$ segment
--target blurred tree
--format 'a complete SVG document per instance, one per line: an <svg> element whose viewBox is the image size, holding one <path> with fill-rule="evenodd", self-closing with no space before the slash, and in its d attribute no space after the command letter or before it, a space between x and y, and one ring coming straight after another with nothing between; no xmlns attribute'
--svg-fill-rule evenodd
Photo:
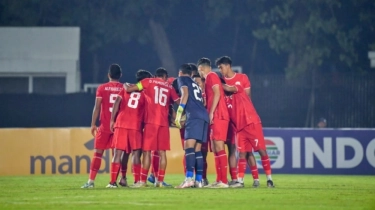
<svg viewBox="0 0 375 210"><path fill-rule="evenodd" d="M177 2L173 0L165 0L161 1L153 0L144 1L132 0L113 0L109 1L95 0L88 1L76 0L39 0L21 1L5 0L0 2L0 25L7 26L80 26L81 30L81 41L83 50L89 52L92 56L92 63L93 82L98 82L99 72L100 68L98 54L102 48L111 43L126 43L132 40L136 40L140 43L153 42L157 54L163 66L171 71L175 71L175 65L173 56L165 30L173 8Z"/></svg>

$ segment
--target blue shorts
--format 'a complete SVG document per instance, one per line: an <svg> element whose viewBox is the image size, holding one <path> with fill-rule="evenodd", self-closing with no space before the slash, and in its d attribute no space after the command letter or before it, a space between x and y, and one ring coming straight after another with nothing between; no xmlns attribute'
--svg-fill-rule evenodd
<svg viewBox="0 0 375 210"><path fill-rule="evenodd" d="M205 121L200 119L193 119L191 120L187 120L185 124L185 129L184 138L185 140L190 139L194 139L201 143L203 143L207 142L208 130L208 122Z"/></svg>

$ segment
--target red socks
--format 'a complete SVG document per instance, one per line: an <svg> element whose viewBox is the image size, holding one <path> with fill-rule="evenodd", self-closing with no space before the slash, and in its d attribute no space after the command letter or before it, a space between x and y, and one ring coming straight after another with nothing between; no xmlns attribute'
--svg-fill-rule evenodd
<svg viewBox="0 0 375 210"><path fill-rule="evenodd" d="M136 183L140 181L141 165L142 164L133 164L132 168L134 180L134 183Z"/></svg>
<svg viewBox="0 0 375 210"><path fill-rule="evenodd" d="M271 175L271 168L269 158L267 154L266 156L262 156L261 159L262 165L266 175Z"/></svg>
<svg viewBox="0 0 375 210"><path fill-rule="evenodd" d="M243 179L245 174L246 168L246 163L247 165L246 159L239 159L238 162L238 177L241 179Z"/></svg>
<svg viewBox="0 0 375 210"><path fill-rule="evenodd" d="M230 175L232 180L237 180L237 167L233 168L230 168Z"/></svg>
<svg viewBox="0 0 375 210"><path fill-rule="evenodd" d="M253 166L250 166L250 168L252 175L253 179L259 179L258 171L257 166L257 165Z"/></svg>
<svg viewBox="0 0 375 210"><path fill-rule="evenodd" d="M215 159L216 176L216 182L220 182L221 180L221 174L220 165L220 161L218 153L214 153Z"/></svg>
<svg viewBox="0 0 375 210"><path fill-rule="evenodd" d="M148 172L148 170L143 168L141 168L140 181L144 183L146 183Z"/></svg>
<svg viewBox="0 0 375 210"><path fill-rule="evenodd" d="M155 176L153 177L158 177L158 173L159 167L160 157L158 151L152 151L151 154L152 158L151 162L152 160L152 174Z"/></svg>
<svg viewBox="0 0 375 210"><path fill-rule="evenodd" d="M90 171L89 178L91 180L95 180L97 173L100 168L102 159L102 155L104 154L98 153L95 152L93 157L92 160L90 167Z"/></svg>
<svg viewBox="0 0 375 210"><path fill-rule="evenodd" d="M227 174L228 160L227 155L225 151L226 150L222 150L218 152L217 153L219 160L220 166L221 180L221 181L226 184L228 183Z"/></svg>
<svg viewBox="0 0 375 210"><path fill-rule="evenodd" d="M157 178L158 182L163 182L164 180L165 174L165 170L159 170L158 177Z"/></svg>
<svg viewBox="0 0 375 210"><path fill-rule="evenodd" d="M121 164L119 163L112 163L111 166L111 179L110 183L115 183L117 180L119 170L121 166Z"/></svg>

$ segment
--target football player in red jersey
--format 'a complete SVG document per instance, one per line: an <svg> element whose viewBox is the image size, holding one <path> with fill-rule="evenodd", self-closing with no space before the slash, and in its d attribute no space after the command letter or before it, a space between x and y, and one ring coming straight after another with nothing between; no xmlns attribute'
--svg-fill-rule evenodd
<svg viewBox="0 0 375 210"><path fill-rule="evenodd" d="M89 178L88 182L84 184L81 188L93 188L95 178L100 167L104 150L110 149L112 145L112 133L110 129L110 121L112 109L112 106L116 99L119 92L123 89L123 85L118 81L122 75L121 69L118 64L112 64L109 69L108 76L109 82L101 85L97 88L96 97L95 103L92 116L91 127L91 132L95 139L94 147L95 149L94 156L91 161ZM100 125L97 129L96 123L100 112Z"/></svg>
<svg viewBox="0 0 375 210"><path fill-rule="evenodd" d="M216 182L212 183L205 187L216 188L229 188L228 184L227 173L228 162L227 155L225 151L224 145L227 138L227 133L229 122L229 116L227 107L224 96L225 97L223 88L220 79L216 73L211 71L211 61L207 58L201 58L198 62L198 71L201 76L205 78L205 92L207 99L207 110L209 114L210 124L210 139L213 146L213 150L215 154L216 178Z"/></svg>
<svg viewBox="0 0 375 210"><path fill-rule="evenodd" d="M111 180L107 187L108 188L117 188L116 182L122 156L127 155L132 151L132 170L135 183L139 182L140 177L141 163L140 159L142 142L143 119L145 106L145 97L143 92L126 93L123 89L119 94L113 106L110 124L111 131L114 132L113 139L114 156L112 160L111 171ZM150 78L153 76L150 72L143 70L138 70L136 74L136 78L138 82L146 78ZM123 184L120 182L119 184L123 186L127 186L127 183Z"/></svg>
<svg viewBox="0 0 375 210"><path fill-rule="evenodd" d="M238 85L242 86L245 92L251 100L251 86L250 81L246 74L238 73L234 72L231 67L232 61L230 57L226 56L222 56L216 60L216 65L219 69L224 79L226 84L230 86ZM252 174L253 180L253 187L259 187L259 181L258 170L257 166L256 161L252 152L247 152L247 162L250 168ZM237 180L237 168L231 168L232 183L231 181L230 185L236 186L241 186L236 184ZM235 153L236 147L233 147L234 151L230 152L230 163L233 162L237 164ZM234 139L236 132L234 126L230 126L228 133L233 134L229 138Z"/></svg>
<svg viewBox="0 0 375 210"><path fill-rule="evenodd" d="M134 86L128 86L127 84L123 85L127 92L134 92L143 90L146 97L146 110L145 123L143 137L143 145L142 147L143 153L141 175L140 182L133 187L143 187L147 186L146 182L151 160L151 151L159 151L160 161L158 175L154 185L157 187L163 187L165 172L167 164L166 151L170 149L169 120L168 113L169 115L169 107L172 102L177 102L179 98L171 86L167 81L168 75L167 71L163 68L158 68L155 74L155 78L148 78L139 82Z"/></svg>
<svg viewBox="0 0 375 210"><path fill-rule="evenodd" d="M157 151L151 151L151 171L150 175L147 180L151 183L154 184L155 184L155 181L158 174L160 159L159 152ZM172 84L175 79L174 77L168 77L167 82L172 85ZM172 186L171 185L166 183L167 182L162 182L163 186L168 187Z"/></svg>
<svg viewBox="0 0 375 210"><path fill-rule="evenodd" d="M231 187L243 187L244 183L243 181L246 168L246 158L248 153L254 150L260 154L261 158L262 165L267 177L267 187L274 187L271 175L271 167L269 158L266 149L262 127L261 120L254 107L252 102L241 85L237 84L233 86L231 86L224 84L223 86L224 90L233 94L227 97L226 98L228 109L231 119L235 126L237 134L237 150L239 151L238 172L238 182ZM219 70L224 62L219 64Z"/></svg>

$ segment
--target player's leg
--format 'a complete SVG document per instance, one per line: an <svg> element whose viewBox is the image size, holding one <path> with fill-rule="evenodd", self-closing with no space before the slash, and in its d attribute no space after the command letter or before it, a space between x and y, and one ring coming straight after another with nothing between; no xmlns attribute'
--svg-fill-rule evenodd
<svg viewBox="0 0 375 210"><path fill-rule="evenodd" d="M220 120L215 120L214 124L212 126L211 124L212 132L212 137L214 145L215 151L215 163L218 164L218 170L220 174L220 180L218 184L209 187L220 188L227 188L228 186L227 172L228 164L228 160L226 152L224 147L226 138L227 138L227 133L229 122L230 121Z"/></svg>
<svg viewBox="0 0 375 210"><path fill-rule="evenodd" d="M253 153L254 152L248 152L246 156L247 162L250 168L251 173L253 178L253 187L259 187L260 183L259 182L259 174L256 161L254 156Z"/></svg>
<svg viewBox="0 0 375 210"><path fill-rule="evenodd" d="M197 138L197 141L195 145L196 166L196 170L195 187L198 188L202 188L204 185L203 179L204 165L204 160L202 150L202 145L205 144L207 149L207 140L208 128L208 122L203 122L203 129L201 129L201 132L203 133L200 134L201 138ZM207 150L206 150L205 154L206 156L207 154Z"/></svg>
<svg viewBox="0 0 375 210"><path fill-rule="evenodd" d="M185 153L186 171L185 176L185 180L178 186L175 188L188 188L194 186L194 179L193 181L194 173L194 169L196 161L195 152L195 146L196 140L194 139L185 139L185 143L184 147Z"/></svg>
<svg viewBox="0 0 375 210"><path fill-rule="evenodd" d="M139 182L140 181L141 165L141 159L142 149L141 151L142 145L142 132L137 130L133 130L132 135L130 138L131 139L132 157L132 168L134 180L134 184Z"/></svg>
<svg viewBox="0 0 375 210"><path fill-rule="evenodd" d="M142 165L140 175L140 181L132 187L143 187L147 186L146 182L147 180L147 176L150 168L151 162L151 151L155 151L157 149L155 133L156 133L158 127L152 124L146 124L144 127L143 137L143 141L142 150L143 150L142 157Z"/></svg>
<svg viewBox="0 0 375 210"><path fill-rule="evenodd" d="M236 188L240 187L244 187L244 178L246 170L246 158L247 152L252 150L252 148L249 141L248 133L248 129L246 127L240 131L238 131L237 136L237 149L239 153L238 168L238 178L237 182L231 185L230 187Z"/></svg>
<svg viewBox="0 0 375 210"><path fill-rule="evenodd" d="M104 151L104 150L108 149L108 143L111 139L111 134L102 132L99 130L96 134L94 141L94 154L91 161L90 168L89 178L87 182L80 188L93 188L94 186L94 182L97 174L100 168Z"/></svg>
<svg viewBox="0 0 375 210"><path fill-rule="evenodd" d="M132 151L132 168L134 180L134 184L139 182L140 181L141 165L141 155L142 151L139 149Z"/></svg>
<svg viewBox="0 0 375 210"><path fill-rule="evenodd" d="M120 168L121 174L121 178L119 182L119 186L120 185L124 187L128 186L127 185L127 180L126 176L128 164L128 160L129 160L130 153L124 152L123 153L121 159L121 170Z"/></svg>
<svg viewBox="0 0 375 210"><path fill-rule="evenodd" d="M151 168L151 172L149 178L148 176L148 181L154 184L155 182L155 180L158 175L159 166L160 160L159 152L157 151L151 151L151 164L152 162Z"/></svg>
<svg viewBox="0 0 375 210"><path fill-rule="evenodd" d="M229 183L229 185L233 184L237 182L237 167L236 150L236 146L234 143L233 145L231 141L229 142L227 142L228 152L228 162L230 170L228 171L230 172L231 180Z"/></svg>
<svg viewBox="0 0 375 210"><path fill-rule="evenodd" d="M212 152L210 137L210 133L208 128L206 131L207 133L206 140L208 140L204 143L202 143L202 150L201 148L203 159L203 165L202 182L203 186L205 186L209 185L209 182L207 178L207 167L208 169L207 159L208 151L210 151Z"/></svg>
<svg viewBox="0 0 375 210"><path fill-rule="evenodd" d="M182 146L183 151L184 149L184 143L185 141L184 136L185 130L186 129L182 128L180 130L180 135ZM184 174L186 174L186 160L185 155L182 159L183 164Z"/></svg>
<svg viewBox="0 0 375 210"><path fill-rule="evenodd" d="M254 151L258 151L259 155L261 156L261 160L263 168L265 172L267 179L267 186L272 188L273 187L274 187L273 181L271 175L271 166L270 162L266 149L263 132L261 124L252 124L252 130L251 130L255 137L256 138L251 139L251 142L254 149Z"/></svg>
<svg viewBox="0 0 375 210"><path fill-rule="evenodd" d="M157 148L159 152L160 159L159 170L157 180L155 183L156 188L157 187L162 187L166 186L164 182L165 174L167 165L167 161L166 152L170 150L170 142L169 127L167 126L159 126L158 131L153 134L157 136Z"/></svg>
<svg viewBox="0 0 375 210"><path fill-rule="evenodd" d="M111 177L110 182L107 186L107 188L116 188L118 187L116 182L117 180L118 174L121 167L121 158L124 152L123 150L117 149L115 147L114 151L114 155L112 159L111 167L111 171L110 175Z"/></svg>
<svg viewBox="0 0 375 210"><path fill-rule="evenodd" d="M231 178L231 182L230 180L229 185L235 184L237 181L237 164L236 153L235 136L236 134L234 126L232 123L228 123L230 124L228 128L226 146L227 144L228 150L228 157L229 171Z"/></svg>

